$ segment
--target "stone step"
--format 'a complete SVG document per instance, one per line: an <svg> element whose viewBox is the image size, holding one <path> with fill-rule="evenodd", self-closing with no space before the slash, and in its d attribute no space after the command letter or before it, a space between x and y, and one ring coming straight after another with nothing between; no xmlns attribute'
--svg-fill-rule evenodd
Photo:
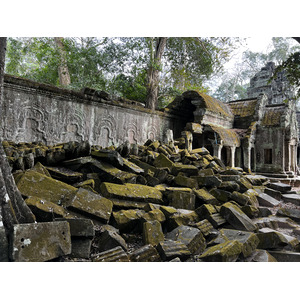
<svg viewBox="0 0 300 300"><path fill-rule="evenodd" d="M285 202L289 202L300 206L300 195L296 194L282 194L282 200Z"/></svg>
<svg viewBox="0 0 300 300"><path fill-rule="evenodd" d="M260 206L271 207L272 207L276 206L280 204L280 201L277 200L269 195L265 193L262 193L258 195L257 198Z"/></svg>

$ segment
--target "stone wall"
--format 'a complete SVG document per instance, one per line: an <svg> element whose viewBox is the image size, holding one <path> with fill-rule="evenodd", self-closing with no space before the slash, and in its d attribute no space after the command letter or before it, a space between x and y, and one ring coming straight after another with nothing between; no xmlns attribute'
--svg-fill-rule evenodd
<svg viewBox="0 0 300 300"><path fill-rule="evenodd" d="M127 140L131 143L144 143L148 138L162 140L167 129L172 129L175 137L179 137L182 129L185 125L186 120L181 120L179 116L175 116L167 112L159 111L152 113L137 102L122 99L118 100L105 99L98 95L88 94L59 88L11 76L6 75L4 85L4 100L1 104L2 108L0 135L5 139L17 142L29 142L40 141L49 145L69 141L88 141L92 144L104 146L117 145Z"/></svg>

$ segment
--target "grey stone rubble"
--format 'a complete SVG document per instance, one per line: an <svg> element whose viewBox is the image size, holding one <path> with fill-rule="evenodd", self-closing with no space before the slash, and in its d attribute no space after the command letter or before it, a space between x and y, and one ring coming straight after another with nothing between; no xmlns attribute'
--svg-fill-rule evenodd
<svg viewBox="0 0 300 300"><path fill-rule="evenodd" d="M170 133L169 141L166 145L156 140L150 140L134 149L126 149L126 144L116 149L112 147L103 149L99 146L91 146L86 142L72 142L49 146L39 143L15 143L4 140L3 145L15 181L20 194L19 205L11 207L13 214L17 206L20 215L25 210L28 221L18 221L8 230L0 229L0 261L37 261L146 262L169 261L173 262L232 261L299 261L300 247L300 207L295 199L299 197L288 185L271 182L265 177L246 173L242 169L225 166L205 148L191 149L189 135L186 131L181 138L173 140ZM31 162L26 161L24 157L30 157Z"/></svg>

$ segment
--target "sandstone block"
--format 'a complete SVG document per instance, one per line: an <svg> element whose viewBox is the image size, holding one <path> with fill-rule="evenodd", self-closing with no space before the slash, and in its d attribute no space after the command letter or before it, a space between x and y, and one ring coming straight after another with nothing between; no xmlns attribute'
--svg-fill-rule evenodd
<svg viewBox="0 0 300 300"><path fill-rule="evenodd" d="M9 254L8 243L6 233L4 227L0 227L0 262L8 262L9 260Z"/></svg>
<svg viewBox="0 0 300 300"><path fill-rule="evenodd" d="M174 207L177 208L192 210L196 209L195 208L195 194L191 191L193 190L187 191L189 192L178 190L174 190L173 192L168 195L169 203L169 205Z"/></svg>
<svg viewBox="0 0 300 300"><path fill-rule="evenodd" d="M150 221L144 222L143 227L143 240L145 244L150 244L154 246L158 244L164 240L164 236L160 222L159 222L155 220L154 221Z"/></svg>
<svg viewBox="0 0 300 300"><path fill-rule="evenodd" d="M268 207L272 207L276 206L280 204L280 201L279 201L272 197L267 194L263 193L262 193L257 196L257 197L259 204L262 206Z"/></svg>
<svg viewBox="0 0 300 300"><path fill-rule="evenodd" d="M119 210L121 211L113 212L112 214L117 228L122 232L129 232L133 230L133 229L138 230L139 230L138 226L140 222L140 220L144 213L144 211L140 210Z"/></svg>
<svg viewBox="0 0 300 300"><path fill-rule="evenodd" d="M202 186L209 187L216 187L220 186L222 182L221 181L218 177L214 176L193 176L192 178L196 180L197 180L199 187L204 187Z"/></svg>
<svg viewBox="0 0 300 300"><path fill-rule="evenodd" d="M193 189L193 188L197 189L198 188L198 184L196 180L192 178L187 177L182 175L177 175L174 180L174 181L177 186L186 187Z"/></svg>
<svg viewBox="0 0 300 300"><path fill-rule="evenodd" d="M189 250L186 245L178 241L166 240L164 241L159 243L156 247L156 248L160 255L163 261L169 261L177 257L181 259L182 260L186 260L191 254Z"/></svg>
<svg viewBox="0 0 300 300"><path fill-rule="evenodd" d="M123 250L121 246L119 246L112 249L105 251L104 251L100 253L96 255L98 256L93 257L93 262L129 262L129 258L125 251Z"/></svg>
<svg viewBox="0 0 300 300"><path fill-rule="evenodd" d="M256 249L251 256L249 256L246 260L246 261L251 262L277 262L277 258L276 260L275 257L270 254L271 251L268 251L260 249Z"/></svg>
<svg viewBox="0 0 300 300"><path fill-rule="evenodd" d="M209 191L216 199L222 203L226 202L230 200L232 194L230 193L232 192L226 191L218 188L214 188Z"/></svg>
<svg viewBox="0 0 300 300"><path fill-rule="evenodd" d="M161 259L155 247L150 244L148 244L136 250L132 253L130 255L130 261L135 262L160 262L161 260Z"/></svg>
<svg viewBox="0 0 300 300"><path fill-rule="evenodd" d="M201 202L205 204L219 205L219 201L211 194L204 188L196 190L196 189L193 190L195 194L197 199Z"/></svg>
<svg viewBox="0 0 300 300"><path fill-rule="evenodd" d="M275 261L282 262L300 262L300 253L298 252L287 251L281 250L283 251L277 250L270 250L269 253L277 260Z"/></svg>
<svg viewBox="0 0 300 300"><path fill-rule="evenodd" d="M277 183L269 183L267 186L272 189L275 190L279 191L279 192L283 193L291 191L291 186L287 184L281 183L275 182Z"/></svg>
<svg viewBox="0 0 300 300"><path fill-rule="evenodd" d="M296 194L282 194L282 200L285 202L293 203L294 204L300 206L300 195Z"/></svg>
<svg viewBox="0 0 300 300"><path fill-rule="evenodd" d="M13 261L22 262L38 262L47 261L63 255L67 255L71 253L71 241L70 228L68 222L64 221L58 222L47 222L43 223L21 224L14 225L11 235L12 247L11 257Z"/></svg>
<svg viewBox="0 0 300 300"><path fill-rule="evenodd" d="M127 251L127 245L124 239L114 230L108 228L104 230L103 230L97 238L95 238L95 242L98 249L101 252L120 246L126 251Z"/></svg>

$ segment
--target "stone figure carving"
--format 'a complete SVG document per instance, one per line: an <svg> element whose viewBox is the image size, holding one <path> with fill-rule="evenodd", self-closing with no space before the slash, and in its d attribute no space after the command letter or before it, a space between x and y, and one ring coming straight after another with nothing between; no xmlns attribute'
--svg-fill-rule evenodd
<svg viewBox="0 0 300 300"><path fill-rule="evenodd" d="M100 116L95 120L95 124L96 128L94 129L93 142L97 145L104 147L107 147L113 145L116 141L116 122L113 116L106 114L104 118L100 118L102 117Z"/></svg>

